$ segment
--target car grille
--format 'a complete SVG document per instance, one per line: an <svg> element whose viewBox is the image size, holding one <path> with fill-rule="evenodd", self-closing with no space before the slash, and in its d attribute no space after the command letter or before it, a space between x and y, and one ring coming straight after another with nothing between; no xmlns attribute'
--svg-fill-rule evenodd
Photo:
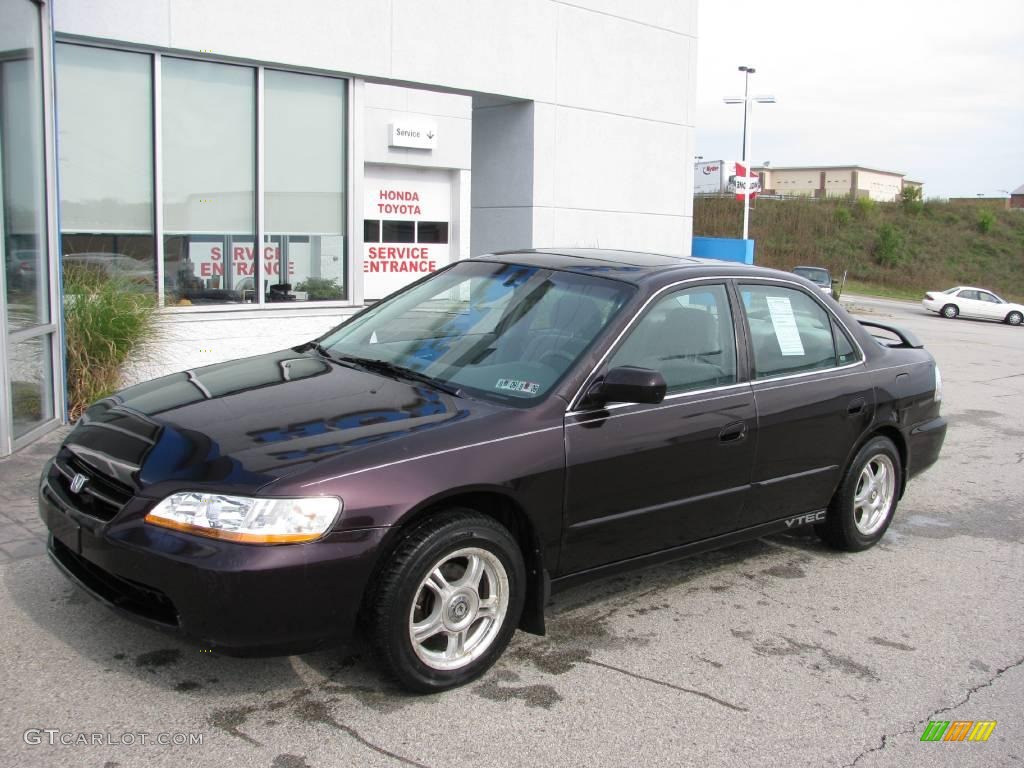
<svg viewBox="0 0 1024 768"><path fill-rule="evenodd" d="M75 509L102 521L111 521L132 497L132 490L123 484L98 472L95 468L80 459L67 449L62 449L55 458L54 466L57 471L54 481L68 500L73 500ZM78 473L88 478L86 484L75 494L71 489L71 482Z"/></svg>
<svg viewBox="0 0 1024 768"><path fill-rule="evenodd" d="M72 551L55 537L51 537L50 552L56 562L86 589L116 607L153 622L173 627L178 626L178 613L172 601L161 591L143 584L114 575Z"/></svg>

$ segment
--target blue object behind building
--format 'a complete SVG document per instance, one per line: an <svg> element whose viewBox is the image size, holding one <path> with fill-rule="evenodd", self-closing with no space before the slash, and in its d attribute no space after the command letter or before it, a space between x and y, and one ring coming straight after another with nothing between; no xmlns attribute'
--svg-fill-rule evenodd
<svg viewBox="0 0 1024 768"><path fill-rule="evenodd" d="M750 239L715 238L694 236L692 240L692 253L693 257L708 258L750 264L754 264L754 240Z"/></svg>

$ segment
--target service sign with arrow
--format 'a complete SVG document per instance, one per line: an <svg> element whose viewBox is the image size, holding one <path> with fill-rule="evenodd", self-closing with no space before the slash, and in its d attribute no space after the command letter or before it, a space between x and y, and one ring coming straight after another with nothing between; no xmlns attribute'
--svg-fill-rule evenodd
<svg viewBox="0 0 1024 768"><path fill-rule="evenodd" d="M436 148L438 133L436 122L423 120L416 120L414 121L395 121L389 125L389 146L394 147L425 149L431 150Z"/></svg>

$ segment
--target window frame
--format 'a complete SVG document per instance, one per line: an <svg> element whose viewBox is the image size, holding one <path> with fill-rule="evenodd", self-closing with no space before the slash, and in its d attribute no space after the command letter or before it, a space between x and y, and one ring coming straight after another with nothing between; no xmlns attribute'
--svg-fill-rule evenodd
<svg viewBox="0 0 1024 768"><path fill-rule="evenodd" d="M865 364L867 358L863 347L844 321L816 296L797 283L775 278L743 277L733 279L733 284L743 316L743 322L747 351L749 381L753 384L832 373ZM824 311L829 321L829 329L832 336L833 355L836 365L828 368L817 368L789 373L784 372L758 377L756 363L748 315L742 299L741 289L743 285L781 284L781 287L801 293ZM857 356L854 362L839 365L838 348L833 325L837 326L846 336Z"/></svg>

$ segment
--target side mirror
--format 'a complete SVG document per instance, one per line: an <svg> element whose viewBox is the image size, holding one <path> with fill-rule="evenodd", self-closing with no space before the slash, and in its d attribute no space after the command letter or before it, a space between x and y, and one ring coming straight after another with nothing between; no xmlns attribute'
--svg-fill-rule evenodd
<svg viewBox="0 0 1024 768"><path fill-rule="evenodd" d="M650 369L632 366L622 366L611 369L602 380L591 389L588 398L589 402L602 404L612 402L655 404L662 403L668 387L661 373Z"/></svg>

